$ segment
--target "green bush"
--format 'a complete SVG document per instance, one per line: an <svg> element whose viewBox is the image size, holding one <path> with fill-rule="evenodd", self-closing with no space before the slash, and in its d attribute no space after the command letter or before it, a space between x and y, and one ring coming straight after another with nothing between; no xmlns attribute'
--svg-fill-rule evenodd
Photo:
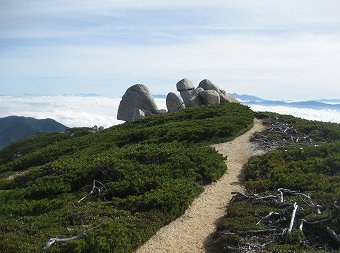
<svg viewBox="0 0 340 253"><path fill-rule="evenodd" d="M247 131L253 125L253 112L247 107L237 104L222 104L224 105L190 108L173 113L151 117L141 121L125 123L93 134L86 128L72 129L58 135L39 135L11 145L0 151L0 202L0 253L16 252L20 253L41 252L47 240L58 235L69 237L85 232L88 236L84 238L63 243L55 243L46 252L131 252L147 240L161 227L183 214L191 202L203 189L202 185L210 183L221 177L227 168L222 157L206 144L229 140ZM89 195L94 180L100 181L105 187L101 185L102 191L95 190L93 194ZM17 171L22 173L10 180L5 177L16 175ZM78 201L88 195L82 202ZM18 151L21 155L16 157Z"/></svg>

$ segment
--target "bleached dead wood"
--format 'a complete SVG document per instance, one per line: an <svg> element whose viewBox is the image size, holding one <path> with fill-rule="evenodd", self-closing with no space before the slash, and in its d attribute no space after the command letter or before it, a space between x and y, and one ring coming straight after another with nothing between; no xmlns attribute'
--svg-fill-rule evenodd
<svg viewBox="0 0 340 253"><path fill-rule="evenodd" d="M241 235L245 235L254 234L252 235L258 234L262 234L273 233L277 231L276 229L267 229L263 230L252 230L242 231L238 231L237 234Z"/></svg>
<svg viewBox="0 0 340 253"><path fill-rule="evenodd" d="M88 197L95 193L95 191L98 191L98 193L105 192L107 191L107 189L104 184L97 180L93 180L93 185L92 189L89 194L86 195L76 202L79 203Z"/></svg>
<svg viewBox="0 0 340 253"><path fill-rule="evenodd" d="M51 238L47 241L45 245L44 250L46 250L53 244L57 242L66 242L72 240L83 238L87 236L88 235L84 232L83 232L79 234L78 235L66 238L64 237L57 237Z"/></svg>
<svg viewBox="0 0 340 253"><path fill-rule="evenodd" d="M278 215L281 213L273 212L269 212L268 215L267 215L260 220L256 225L259 225L264 221L274 215Z"/></svg>
<svg viewBox="0 0 340 253"><path fill-rule="evenodd" d="M314 202L309 195L295 191L283 188L279 188L278 191L280 194L281 198L281 202L283 202L284 198L284 193L287 193L293 195L298 196L308 205L318 214L321 214L321 210L322 206L320 205L315 204Z"/></svg>
<svg viewBox="0 0 340 253"><path fill-rule="evenodd" d="M52 245L57 242L65 242L69 241L83 238L87 237L87 233L86 232L97 228L101 226L104 222L104 219L97 224L97 225L90 228L86 230L85 230L77 235L69 237L60 236L51 238L47 241L44 247L44 250L46 250Z"/></svg>
<svg viewBox="0 0 340 253"><path fill-rule="evenodd" d="M256 194L251 195L247 195L243 193L239 192L232 192L232 194L245 198L249 199L258 200L265 200L276 199L279 197L276 195L260 196Z"/></svg>
<svg viewBox="0 0 340 253"><path fill-rule="evenodd" d="M326 218L322 220L310 222L304 219L302 219L300 224L299 228L302 232L304 224L313 225L321 224L322 223L332 220L332 217L328 217L330 218Z"/></svg>
<svg viewBox="0 0 340 253"><path fill-rule="evenodd" d="M292 232L290 231L292 231L295 219L298 208L298 206L296 202L295 201L293 210L290 223L288 231L288 234Z"/></svg>

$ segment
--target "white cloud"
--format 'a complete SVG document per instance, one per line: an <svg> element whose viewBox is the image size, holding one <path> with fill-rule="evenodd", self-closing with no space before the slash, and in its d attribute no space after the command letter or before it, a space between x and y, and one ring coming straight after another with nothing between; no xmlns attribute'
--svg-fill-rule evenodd
<svg viewBox="0 0 340 253"><path fill-rule="evenodd" d="M304 119L321 121L328 122L340 123L340 111L330 110L321 110L302 108L298 108L279 106L270 106L254 105L250 105L250 108L255 111L262 111L275 112L281 114L292 115L296 117L304 118Z"/></svg>
<svg viewBox="0 0 340 253"><path fill-rule="evenodd" d="M51 118L69 127L92 127L93 125L108 127L124 122L117 120L117 114L120 98L94 97L70 96L26 96L22 97L0 96L0 117L4 117L13 115L29 117L40 119ZM165 109L166 107L164 99L155 99L159 109Z"/></svg>
<svg viewBox="0 0 340 253"><path fill-rule="evenodd" d="M91 127L95 125L107 127L122 123L116 119L120 98L96 97L66 96L28 96L22 97L0 96L0 117L4 117L13 115L39 118L37 119L51 118L69 127ZM340 123L340 111L326 110L320 110L297 108L278 106L272 107L268 106L250 105L251 109L255 111L267 111L276 112L282 114L288 114L306 119ZM155 99L157 105L159 109L166 109L165 99Z"/></svg>

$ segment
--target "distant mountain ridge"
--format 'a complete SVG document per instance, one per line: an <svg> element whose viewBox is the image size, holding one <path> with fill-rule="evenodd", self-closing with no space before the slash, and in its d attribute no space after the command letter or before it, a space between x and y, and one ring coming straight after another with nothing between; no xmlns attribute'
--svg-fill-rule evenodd
<svg viewBox="0 0 340 253"><path fill-rule="evenodd" d="M333 110L340 111L340 99L322 99L318 100L302 101L296 101L292 102L284 101L266 100L255 96L247 95L241 95L234 93L230 94L235 97L237 99L241 100L242 103L248 105L253 105L274 106L281 106L299 108L316 109L323 110L327 109L328 110Z"/></svg>
<svg viewBox="0 0 340 253"><path fill-rule="evenodd" d="M52 119L37 119L29 117L15 116L8 116L10 117L0 118L0 149L13 142L40 132L60 132L65 130L68 128L62 124Z"/></svg>

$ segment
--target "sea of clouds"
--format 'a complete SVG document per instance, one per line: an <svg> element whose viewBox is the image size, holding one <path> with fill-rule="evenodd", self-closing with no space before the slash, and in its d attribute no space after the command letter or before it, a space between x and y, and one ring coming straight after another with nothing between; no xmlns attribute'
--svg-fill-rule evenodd
<svg viewBox="0 0 340 253"><path fill-rule="evenodd" d="M95 125L102 126L106 128L114 125L122 123L122 121L117 120L117 111L121 98L113 98L96 96L92 97L82 96L22 96L18 97L14 96L0 96L0 118L13 115L29 117L40 119L51 118L69 127L91 127ZM330 110L323 110L296 108L280 106L249 105L255 111L266 111L277 112L283 114L289 114L306 119L340 123L340 111ZM165 99L159 98L155 99L159 109L166 109Z"/></svg>

